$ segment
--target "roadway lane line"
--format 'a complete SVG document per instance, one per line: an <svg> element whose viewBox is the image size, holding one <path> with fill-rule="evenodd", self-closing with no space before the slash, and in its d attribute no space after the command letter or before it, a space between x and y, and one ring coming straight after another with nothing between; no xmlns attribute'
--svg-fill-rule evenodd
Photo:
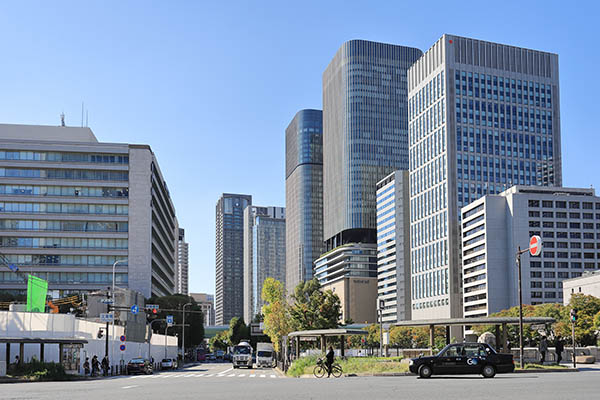
<svg viewBox="0 0 600 400"><path fill-rule="evenodd" d="M228 372L233 370L233 367L230 367L230 368L223 371L219 372L219 374L224 374Z"/></svg>
<svg viewBox="0 0 600 400"><path fill-rule="evenodd" d="M132 385L130 386L125 386L121 388L123 389L128 389L138 387L138 385Z"/></svg>
<svg viewBox="0 0 600 400"><path fill-rule="evenodd" d="M230 377L234 377L236 375L234 374L230 374L226 376Z"/></svg>
<svg viewBox="0 0 600 400"><path fill-rule="evenodd" d="M209 374L207 375L205 376L207 377L211 377L215 374Z"/></svg>

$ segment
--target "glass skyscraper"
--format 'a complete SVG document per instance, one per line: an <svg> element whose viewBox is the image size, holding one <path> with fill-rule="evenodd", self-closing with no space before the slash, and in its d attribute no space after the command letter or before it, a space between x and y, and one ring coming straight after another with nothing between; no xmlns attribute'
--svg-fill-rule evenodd
<svg viewBox="0 0 600 400"><path fill-rule="evenodd" d="M410 69L408 74L409 102L411 237L412 319L462 317L461 256L460 208L485 195L499 193L514 185L537 185L562 186L561 160L558 56L554 54L444 34Z"/></svg>
<svg viewBox="0 0 600 400"><path fill-rule="evenodd" d="M240 194L229 194L225 193L219 199L216 206L216 273L215 316L217 325L228 324L232 317L243 317L243 253L244 249L243 242L243 213L245 208L252 203L252 196Z"/></svg>
<svg viewBox="0 0 600 400"><path fill-rule="evenodd" d="M312 279L313 275L313 263L323 252L323 175L322 110L305 109L298 112L286 129L286 287L288 293L293 293L294 288L301 282Z"/></svg>
<svg viewBox="0 0 600 400"><path fill-rule="evenodd" d="M328 250L350 242L376 243L376 183L394 170L408 168L408 99L407 70L422 54L420 49L361 40L351 40L342 45L323 74L323 120L324 176L324 237Z"/></svg>
<svg viewBox="0 0 600 400"><path fill-rule="evenodd" d="M252 321L255 316L261 312L263 302L261 298L263 283L266 278L271 277L285 284L286 236L286 209L282 207L269 207L249 206L244 211L244 320L248 323Z"/></svg>

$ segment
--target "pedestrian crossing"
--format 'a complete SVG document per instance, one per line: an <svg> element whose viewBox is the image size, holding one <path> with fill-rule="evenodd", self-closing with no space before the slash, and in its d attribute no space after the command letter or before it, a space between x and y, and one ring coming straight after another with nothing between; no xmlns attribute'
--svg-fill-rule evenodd
<svg viewBox="0 0 600 400"><path fill-rule="evenodd" d="M128 379L176 379L199 378L248 378L271 379L284 378L278 374L268 373L233 373L230 371L224 371L226 372L214 373L172 373L149 375L137 375L128 377Z"/></svg>

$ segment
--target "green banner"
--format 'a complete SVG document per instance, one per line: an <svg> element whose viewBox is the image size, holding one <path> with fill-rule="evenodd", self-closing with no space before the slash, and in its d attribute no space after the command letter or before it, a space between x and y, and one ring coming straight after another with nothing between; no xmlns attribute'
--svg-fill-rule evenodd
<svg viewBox="0 0 600 400"><path fill-rule="evenodd" d="M42 279L32 275L28 275L27 300L27 312L45 312L46 299L48 286L48 282Z"/></svg>

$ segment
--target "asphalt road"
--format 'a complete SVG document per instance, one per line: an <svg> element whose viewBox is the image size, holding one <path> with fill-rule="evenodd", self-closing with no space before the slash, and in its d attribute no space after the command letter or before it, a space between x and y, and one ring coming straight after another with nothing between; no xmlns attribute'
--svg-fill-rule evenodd
<svg viewBox="0 0 600 400"><path fill-rule="evenodd" d="M277 371L270 369L232 369L230 364L205 364L178 371L156 373L151 376L118 377L86 381L6 384L0 385L0 400L42 399L47 400L110 400L139 399L149 400L208 399L258 399L263 400L278 399L317 399L322 400L341 399L345 400L406 399L514 399L541 400L556 399L583 400L600 398L600 369L572 373L508 374L498 375L493 379L484 379L478 376L433 377L427 380L412 376L394 377L355 377L322 379L310 378L300 379L283 377Z"/></svg>

